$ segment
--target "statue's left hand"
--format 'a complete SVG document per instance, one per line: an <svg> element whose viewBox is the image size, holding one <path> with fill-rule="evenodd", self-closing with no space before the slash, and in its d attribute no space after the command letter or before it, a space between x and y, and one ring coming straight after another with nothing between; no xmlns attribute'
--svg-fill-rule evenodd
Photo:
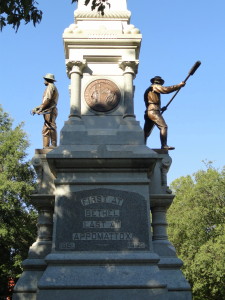
<svg viewBox="0 0 225 300"><path fill-rule="evenodd" d="M40 108L36 110L36 114L39 114L40 116L41 110Z"/></svg>

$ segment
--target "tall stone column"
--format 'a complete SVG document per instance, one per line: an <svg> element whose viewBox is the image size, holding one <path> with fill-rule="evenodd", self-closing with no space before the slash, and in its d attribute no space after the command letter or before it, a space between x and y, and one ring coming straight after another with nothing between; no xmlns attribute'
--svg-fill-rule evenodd
<svg viewBox="0 0 225 300"><path fill-rule="evenodd" d="M133 80L137 71L138 61L124 61L119 64L120 68L123 69L124 73L124 118L128 117L132 117L135 118L134 112L133 97L134 90L133 85Z"/></svg>
<svg viewBox="0 0 225 300"><path fill-rule="evenodd" d="M69 61L66 66L67 66L67 73L69 77L71 80L70 102L70 113L69 118L81 118L81 78L83 74L83 69L86 65L86 61L84 60L82 61Z"/></svg>

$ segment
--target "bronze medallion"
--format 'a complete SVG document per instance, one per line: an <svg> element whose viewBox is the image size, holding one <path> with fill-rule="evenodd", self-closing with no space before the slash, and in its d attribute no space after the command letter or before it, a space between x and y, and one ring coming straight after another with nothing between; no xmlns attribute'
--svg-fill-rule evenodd
<svg viewBox="0 0 225 300"><path fill-rule="evenodd" d="M111 110L115 108L118 104L120 100L121 94L120 96L120 91L116 84L113 82L109 80L105 79L97 79L99 80L95 80L88 85L85 90L84 95L86 101L89 107L96 111L102 112L106 112Z"/></svg>

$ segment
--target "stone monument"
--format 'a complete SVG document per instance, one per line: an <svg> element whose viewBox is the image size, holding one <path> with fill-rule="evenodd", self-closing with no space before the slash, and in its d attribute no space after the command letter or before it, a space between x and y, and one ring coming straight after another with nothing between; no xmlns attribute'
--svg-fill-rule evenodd
<svg viewBox="0 0 225 300"><path fill-rule="evenodd" d="M167 238L166 212L174 197L167 186L167 173L171 164L171 159L166 150L152 150L145 145L143 131L135 117L133 104L134 92L133 80L137 72L140 47L142 37L138 29L129 23L131 14L127 9L126 0L111 0L111 7L107 8L103 16L84 4L84 0L78 0L78 7L75 11L75 22L66 29L63 35L67 73L70 79L70 114L60 133L60 145L54 149L37 149L33 161L39 180L37 193L32 196L32 200L39 212L37 241L30 247L28 257L23 263L24 271L15 288L13 299L46 300L60 299L81 300L89 299L96 300L102 299L113 300L117 299L142 300L191 300L191 288L180 270L183 262L177 258L175 250Z"/></svg>

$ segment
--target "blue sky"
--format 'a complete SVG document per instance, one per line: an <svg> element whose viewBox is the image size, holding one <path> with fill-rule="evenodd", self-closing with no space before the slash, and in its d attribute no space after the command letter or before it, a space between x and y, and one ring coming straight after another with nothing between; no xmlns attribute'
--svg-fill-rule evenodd
<svg viewBox="0 0 225 300"><path fill-rule="evenodd" d="M164 115L169 128L168 144L177 148L169 153L174 161L168 175L169 183L178 177L193 173L205 167L201 160L214 160L214 166L220 168L225 165L224 152L225 142L224 125L225 103L224 97L225 43L225 1L193 0L186 1L182 0L140 1L128 0L128 9L132 11L131 23L140 29L143 36L138 73L134 82L136 88L134 100L136 117L143 128L143 115L144 109L143 94L149 83L149 79L157 75L163 77L166 85L176 84L185 79L189 70L196 61L200 60L202 64L195 74L188 80L186 87L182 89ZM60 95L58 107L60 112L57 120L58 132L69 116L69 95L68 90L69 80L66 74L62 36L64 29L74 22L73 15L77 4L71 5L70 0L39 0L39 8L43 10L43 21L34 28L32 24L22 25L17 33L9 27L5 28L0 35L0 76L1 80L0 99L3 109L9 113L14 120L14 125L24 121L24 129L27 133L31 144L28 150L29 158L33 157L35 148L42 148L42 140L41 131L43 123L41 116L31 116L29 112L34 107L40 104L44 88L42 76L49 72L55 74ZM149 148L160 148L159 132L156 127L148 141ZM162 101L165 105L171 98L171 94L162 96Z"/></svg>

